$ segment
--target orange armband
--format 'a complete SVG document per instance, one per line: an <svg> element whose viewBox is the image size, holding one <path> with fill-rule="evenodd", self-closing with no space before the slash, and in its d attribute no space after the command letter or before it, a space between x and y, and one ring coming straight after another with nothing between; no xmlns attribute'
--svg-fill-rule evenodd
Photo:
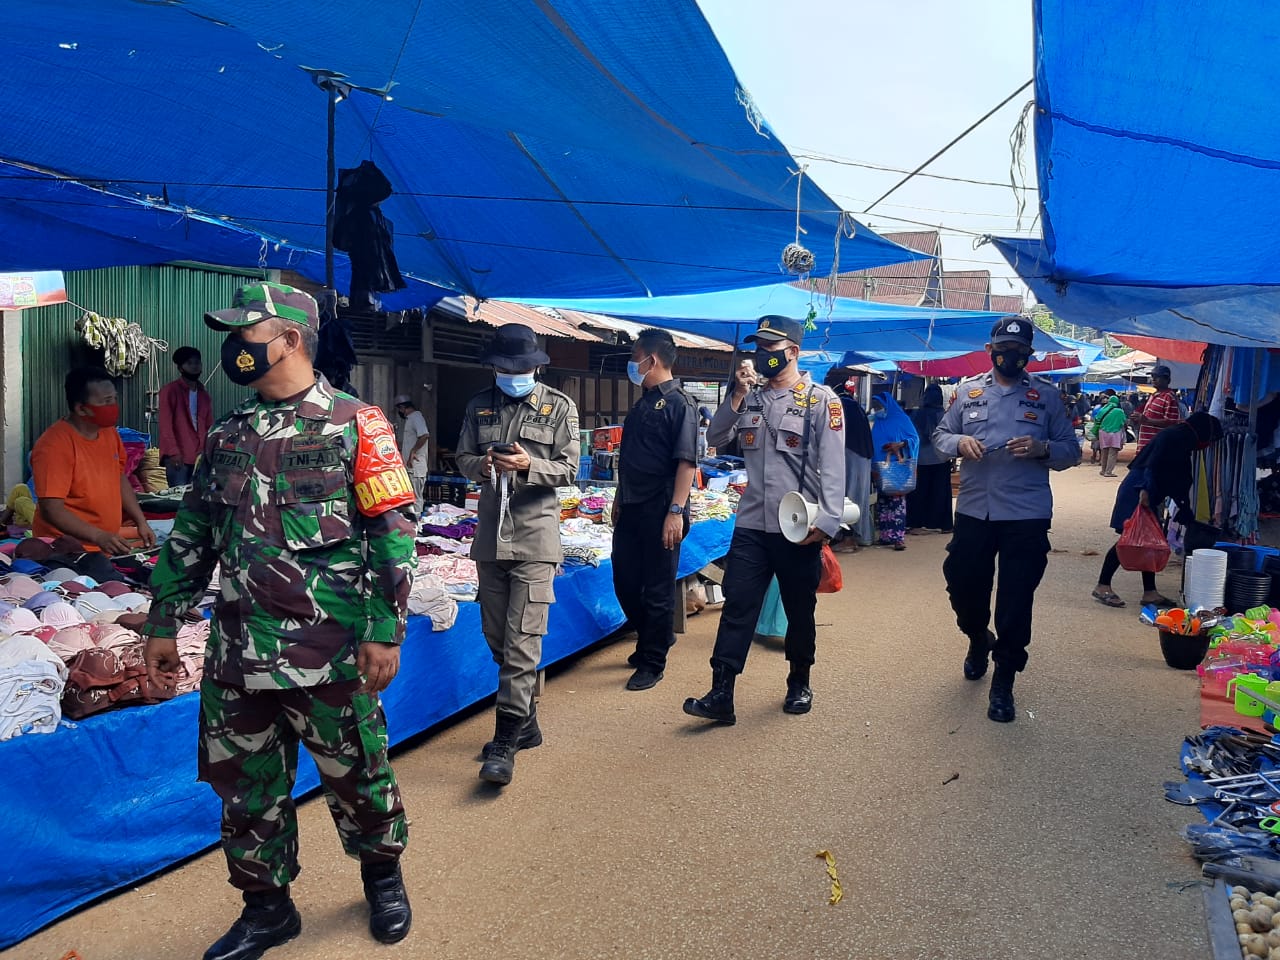
<svg viewBox="0 0 1280 960"><path fill-rule="evenodd" d="M394 431L379 408L367 407L357 413L358 442L354 473L355 488L359 511L366 516L375 517L393 509L414 503L416 498L411 482L396 445Z"/></svg>

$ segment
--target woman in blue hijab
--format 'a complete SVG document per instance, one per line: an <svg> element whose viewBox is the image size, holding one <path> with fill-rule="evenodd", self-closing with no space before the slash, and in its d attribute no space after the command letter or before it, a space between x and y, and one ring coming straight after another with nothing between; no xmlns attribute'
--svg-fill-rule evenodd
<svg viewBox="0 0 1280 960"><path fill-rule="evenodd" d="M885 462L910 461L914 469L919 453L919 435L910 418L891 395L886 393L873 396L871 401L872 415L873 480L879 488L881 479L878 465ZM895 551L905 550L907 505L905 494L888 494L882 491L877 496L875 513L878 535L877 544L892 546Z"/></svg>

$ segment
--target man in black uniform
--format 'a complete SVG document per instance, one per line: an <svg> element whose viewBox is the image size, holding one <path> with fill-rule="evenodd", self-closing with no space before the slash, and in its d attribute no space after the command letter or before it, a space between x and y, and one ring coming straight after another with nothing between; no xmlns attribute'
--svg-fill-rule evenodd
<svg viewBox="0 0 1280 960"><path fill-rule="evenodd" d="M696 467L698 415L694 402L671 373L678 353L672 336L664 330L646 329L637 337L628 366L628 377L645 391L626 417L619 460L619 487L613 510L614 540L612 558L615 593L630 625L637 631L636 651L628 658L635 671L625 685L629 691L652 689L663 677L668 649L674 644L673 617L677 594L675 582L681 541L689 529L687 503Z"/></svg>

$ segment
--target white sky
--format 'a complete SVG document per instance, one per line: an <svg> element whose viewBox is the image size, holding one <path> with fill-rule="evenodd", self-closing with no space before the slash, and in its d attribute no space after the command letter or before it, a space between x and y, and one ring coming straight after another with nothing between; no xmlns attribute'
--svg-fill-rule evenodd
<svg viewBox="0 0 1280 960"><path fill-rule="evenodd" d="M792 155L813 153L912 170L1032 76L1031 0L785 0L697 0L742 83ZM903 175L806 159L811 177L835 200L878 231L927 229L887 218L893 216L980 233L1015 235L1017 203L1008 183L1011 158L1009 139L1024 104L1034 96L1030 87L926 169L927 173L1000 182L1003 188L916 177L865 216L859 213ZM989 244L974 251L972 236L943 231L944 262L948 269L991 269L993 294L1025 293L1015 275ZM1020 233L1031 234L1037 197L1030 191ZM1034 156L1027 146L1027 183L1035 185Z"/></svg>

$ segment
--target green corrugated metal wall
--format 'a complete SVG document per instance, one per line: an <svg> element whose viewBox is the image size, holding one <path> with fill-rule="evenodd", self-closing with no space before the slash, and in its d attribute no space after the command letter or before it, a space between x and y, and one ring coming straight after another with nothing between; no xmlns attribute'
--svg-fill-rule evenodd
<svg viewBox="0 0 1280 960"><path fill-rule="evenodd" d="M65 273L68 298L80 306L106 316L122 317L139 324L148 336L169 342L168 354L154 358L161 386L178 375L170 355L181 345L192 345L202 352L206 377L217 369L222 335L208 329L201 318L206 310L228 307L237 287L264 275L165 265L124 267ZM65 373L76 364L100 364L101 354L89 349L74 328L82 312L70 304L24 310L22 317L22 342L24 373L24 449L29 451L38 435L66 412L63 384ZM148 364L141 364L133 377L118 381L122 425L151 434L154 442L158 439L158 426L147 417ZM212 395L215 420L238 403L249 392L232 384L222 375L216 372L207 385Z"/></svg>

